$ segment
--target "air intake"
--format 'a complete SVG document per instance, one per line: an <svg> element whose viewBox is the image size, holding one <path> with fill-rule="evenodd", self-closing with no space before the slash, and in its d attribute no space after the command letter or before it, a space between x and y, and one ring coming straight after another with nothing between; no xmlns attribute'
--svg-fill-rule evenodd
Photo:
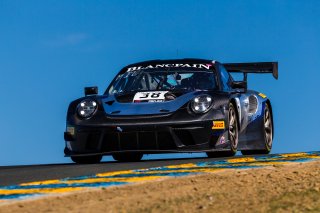
<svg viewBox="0 0 320 213"><path fill-rule="evenodd" d="M252 95L250 96L249 97L249 109L248 111L251 115L252 114L256 113L258 105L258 101L256 97L257 96Z"/></svg>

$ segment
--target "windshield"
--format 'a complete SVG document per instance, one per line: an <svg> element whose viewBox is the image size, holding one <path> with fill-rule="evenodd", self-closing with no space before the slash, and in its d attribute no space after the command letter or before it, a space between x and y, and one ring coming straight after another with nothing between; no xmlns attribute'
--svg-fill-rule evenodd
<svg viewBox="0 0 320 213"><path fill-rule="evenodd" d="M212 90L216 89L216 82L215 73L211 70L212 71L202 70L166 70L144 69L142 70L126 72L118 76L111 86L109 90L109 94L144 91L173 90Z"/></svg>

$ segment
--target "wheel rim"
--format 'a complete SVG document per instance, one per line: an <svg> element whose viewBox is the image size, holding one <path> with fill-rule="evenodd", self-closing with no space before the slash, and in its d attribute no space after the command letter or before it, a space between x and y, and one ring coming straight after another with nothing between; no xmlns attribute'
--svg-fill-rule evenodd
<svg viewBox="0 0 320 213"><path fill-rule="evenodd" d="M233 107L230 107L229 110L229 138L231 143L231 147L233 151L236 151L238 143L238 132L236 116L235 112Z"/></svg>
<svg viewBox="0 0 320 213"><path fill-rule="evenodd" d="M268 106L265 108L264 115L264 123L265 139L266 145L268 149L271 149L273 136L272 121L271 113L270 112Z"/></svg>

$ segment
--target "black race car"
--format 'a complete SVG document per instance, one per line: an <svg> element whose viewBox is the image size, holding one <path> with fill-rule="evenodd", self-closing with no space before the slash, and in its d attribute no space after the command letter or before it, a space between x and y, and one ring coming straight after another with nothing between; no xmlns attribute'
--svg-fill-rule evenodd
<svg viewBox="0 0 320 213"><path fill-rule="evenodd" d="M223 64L216 61L197 59L180 59L178 60L153 60L129 65L123 68L113 80L102 96L98 94L98 87L85 87L85 96L71 102L68 109L64 137L66 144L64 152L66 157L70 157L75 163L96 163L100 161L103 155L112 155L115 160L122 161L137 161L142 159L143 154L185 152L206 152L209 157L224 156L234 156L239 149L243 154L267 154L271 151L274 132L271 101L264 94L247 89L247 73L272 73L274 78L278 79L278 62L236 63ZM235 81L229 73L238 72L243 73L243 81Z"/></svg>

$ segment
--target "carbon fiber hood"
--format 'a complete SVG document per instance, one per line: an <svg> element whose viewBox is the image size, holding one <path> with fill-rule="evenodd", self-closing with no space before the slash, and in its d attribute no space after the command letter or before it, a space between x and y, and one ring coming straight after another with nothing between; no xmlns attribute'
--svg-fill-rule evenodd
<svg viewBox="0 0 320 213"><path fill-rule="evenodd" d="M174 100L162 102L157 102L135 103L132 102L128 103L119 102L115 96L110 96L104 99L103 100L103 106L105 111L107 115L119 116L142 115L153 115L166 114L171 113L176 111L188 102L194 97L200 94L206 93L203 91L193 91L182 95L178 97Z"/></svg>

